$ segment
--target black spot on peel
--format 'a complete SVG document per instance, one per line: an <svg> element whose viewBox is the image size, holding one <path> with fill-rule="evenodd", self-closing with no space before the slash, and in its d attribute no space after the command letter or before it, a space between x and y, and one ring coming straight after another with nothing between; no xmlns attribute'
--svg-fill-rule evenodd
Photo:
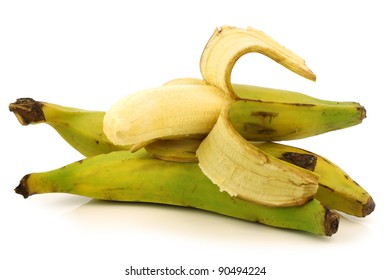
<svg viewBox="0 0 390 280"><path fill-rule="evenodd" d="M315 167L317 163L317 157L309 154L296 153L292 152L287 152L282 154L282 160L284 160L293 164L311 171L314 171Z"/></svg>

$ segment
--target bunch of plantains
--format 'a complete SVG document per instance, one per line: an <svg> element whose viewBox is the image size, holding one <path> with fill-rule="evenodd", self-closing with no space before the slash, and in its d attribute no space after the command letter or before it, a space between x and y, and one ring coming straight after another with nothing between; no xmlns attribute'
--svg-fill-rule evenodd
<svg viewBox="0 0 390 280"><path fill-rule="evenodd" d="M22 125L48 123L72 146L87 158L55 170L25 175L14 191L26 198L34 194L52 193L56 192L67 193L105 200L157 203L197 208L276 227L294 229L321 235L330 236L338 231L339 219L338 211L362 218L374 211L375 204L371 196L334 163L314 153L275 142L285 140L300 139L359 124L366 117L364 107L354 102L325 101L303 94L295 92L231 83L230 78L233 67L239 58L249 52L261 53L301 76L314 81L315 77L302 59L263 33L252 28L245 29L223 26L215 30L204 49L200 62L200 68L203 79L183 78L172 80L160 87L148 89L129 95L118 101L106 112L83 110L22 98L8 106Z"/></svg>

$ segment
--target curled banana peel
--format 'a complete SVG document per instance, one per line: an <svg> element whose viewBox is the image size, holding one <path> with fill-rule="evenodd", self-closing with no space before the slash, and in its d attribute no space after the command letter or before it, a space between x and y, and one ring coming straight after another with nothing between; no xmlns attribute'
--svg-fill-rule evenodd
<svg viewBox="0 0 390 280"><path fill-rule="evenodd" d="M199 165L204 174L214 183L219 186L220 190L228 192L232 196L237 196L243 199L264 205L281 207L301 205L314 197L318 187L318 176L309 171L287 163L265 153L248 142L240 135L235 130L230 123L228 113L229 107L225 107L221 112L216 124L208 135L202 142L196 152L199 161Z"/></svg>
<svg viewBox="0 0 390 280"><path fill-rule="evenodd" d="M200 67L202 75L205 81L216 86L229 94L233 97L238 97L231 84L231 73L234 66L238 59L247 53L256 52L264 55L270 58L297 74L310 80L316 81L316 77L312 71L306 66L304 60L286 48L264 33L260 31L250 27L246 29L237 28L229 26L223 26L216 29L209 40L202 54L200 62Z"/></svg>

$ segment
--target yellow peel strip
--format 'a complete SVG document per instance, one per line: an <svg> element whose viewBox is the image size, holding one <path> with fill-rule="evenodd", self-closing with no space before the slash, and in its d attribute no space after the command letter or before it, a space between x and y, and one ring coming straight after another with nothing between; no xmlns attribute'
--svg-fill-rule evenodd
<svg viewBox="0 0 390 280"><path fill-rule="evenodd" d="M221 191L225 191L234 196L263 205L283 207L301 205L314 197L318 187L318 176L311 172L280 160L262 151L251 144L247 141L234 130L228 118L228 114L229 106L226 106L222 111L214 127L198 148L197 153L200 168L209 179L220 187Z"/></svg>
<svg viewBox="0 0 390 280"><path fill-rule="evenodd" d="M231 83L231 72L237 60L244 55L251 52L256 52L264 55L272 59L283 66L301 76L311 80L315 81L316 77L312 71L306 66L304 60L289 50L278 43L270 37L262 32L250 27L246 29L237 28L229 26L223 26L219 29L216 29L205 47L201 57L200 64L201 73L203 77L207 82L216 86L233 96L237 97L233 90Z"/></svg>

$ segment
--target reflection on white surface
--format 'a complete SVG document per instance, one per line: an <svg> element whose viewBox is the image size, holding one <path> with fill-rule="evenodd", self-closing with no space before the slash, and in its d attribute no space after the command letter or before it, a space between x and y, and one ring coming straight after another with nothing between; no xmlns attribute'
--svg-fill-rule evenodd
<svg viewBox="0 0 390 280"><path fill-rule="evenodd" d="M87 230L117 232L127 232L138 231L180 236L190 239L200 239L205 241L232 242L239 242L259 246L278 246L282 245L293 246L300 244L330 242L328 243L347 242L353 242L369 234L370 230L360 221L351 217L341 217L339 232L331 237L323 237L300 231L272 227L256 223L241 220L206 211L191 208L158 204L117 202L95 200L91 200L64 214L65 219L70 223Z"/></svg>
<svg viewBox="0 0 390 280"><path fill-rule="evenodd" d="M323 268L323 261L331 262L333 269L347 270L354 269L356 261L360 261L362 252L370 252L370 242L365 241L375 239L375 234L360 220L341 218L339 231L331 237L321 237L299 231L280 229L228 217L195 209L153 204L116 202L93 200L71 195L55 194L31 197L16 203L20 213L15 216L20 222L14 221L12 231L6 232L2 241L15 240L11 243L5 242L8 266L6 270L21 278L31 275L39 275L49 277L61 271L63 279L79 276L87 278L94 274L100 279L108 279L118 272L119 276L128 265L159 267L183 265L189 267L195 266L213 268L220 266L251 266L262 265L280 277L289 275L288 270L299 270L301 279L309 279L309 276ZM17 269L22 260L24 270Z"/></svg>

